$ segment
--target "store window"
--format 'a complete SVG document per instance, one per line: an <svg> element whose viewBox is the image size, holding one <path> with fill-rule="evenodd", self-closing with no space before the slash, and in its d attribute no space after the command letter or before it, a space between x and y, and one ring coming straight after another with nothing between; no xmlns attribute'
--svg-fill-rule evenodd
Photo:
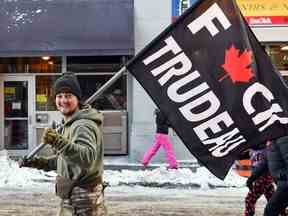
<svg viewBox="0 0 288 216"><path fill-rule="evenodd" d="M28 148L28 92L28 81L5 81L4 84L4 129L5 127L4 133L4 137L5 149L15 150L24 149Z"/></svg>
<svg viewBox="0 0 288 216"><path fill-rule="evenodd" d="M18 57L4 58L0 58L0 73L60 73L61 71L61 57L56 57L44 56L42 57Z"/></svg>
<svg viewBox="0 0 288 216"><path fill-rule="evenodd" d="M269 44L264 44L267 54L269 55L272 62L279 71L288 71L288 43L273 43Z"/></svg>
<svg viewBox="0 0 288 216"><path fill-rule="evenodd" d="M126 103L127 99L126 94L126 75L124 75L119 79L97 99L95 101L92 105L94 107L99 110L125 110L126 108ZM82 87L83 101L87 99L91 96L103 85L113 76L111 75L78 75L78 79L80 83L81 89Z"/></svg>
<svg viewBox="0 0 288 216"><path fill-rule="evenodd" d="M109 80L114 74L120 70L121 66L125 60L125 57L121 56L82 56L80 57L67 57L67 70L76 73L82 90L83 96L83 101L84 101L94 94L97 90ZM95 101L95 102L91 105L99 110L125 110L127 102L127 75L125 74L120 78Z"/></svg>
<svg viewBox="0 0 288 216"><path fill-rule="evenodd" d="M0 73L15 74L20 74L27 73L36 74L36 99L35 97L36 105L36 110L41 111L48 111L55 110L54 102L52 96L52 92L51 87L53 83L57 77L53 74L60 74L62 69L62 57L56 56L41 56L37 57L14 57L0 58Z"/></svg>
<svg viewBox="0 0 288 216"><path fill-rule="evenodd" d="M36 110L39 111L52 111L56 110L56 106L55 106L53 93L52 88L53 84L55 81L59 76L60 75L37 75L36 78Z"/></svg>

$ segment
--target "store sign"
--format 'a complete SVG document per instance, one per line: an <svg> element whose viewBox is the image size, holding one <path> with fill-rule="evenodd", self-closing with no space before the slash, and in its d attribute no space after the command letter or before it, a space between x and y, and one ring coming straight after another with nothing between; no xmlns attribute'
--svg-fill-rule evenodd
<svg viewBox="0 0 288 216"><path fill-rule="evenodd" d="M252 0L236 0L237 3L241 11L249 24L250 25L288 25L288 0L256 0L250 1Z"/></svg>
<svg viewBox="0 0 288 216"><path fill-rule="evenodd" d="M288 25L288 0L252 0L254 1L248 0L236 0L237 4L249 25ZM175 21L177 17L181 15L187 8L193 6L198 0L172 0L172 20Z"/></svg>

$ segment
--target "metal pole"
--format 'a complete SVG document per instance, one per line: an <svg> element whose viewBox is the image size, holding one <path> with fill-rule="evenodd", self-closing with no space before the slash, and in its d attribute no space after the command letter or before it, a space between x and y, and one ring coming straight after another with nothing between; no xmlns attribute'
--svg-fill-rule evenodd
<svg viewBox="0 0 288 216"><path fill-rule="evenodd" d="M122 76L126 69L125 65L124 67L121 68L117 73L102 86L91 96L83 103L85 104L91 104L106 90Z"/></svg>
<svg viewBox="0 0 288 216"><path fill-rule="evenodd" d="M33 158L38 152L46 146L46 144L45 143L41 143L33 149L25 158L25 159L29 160Z"/></svg>
<svg viewBox="0 0 288 216"><path fill-rule="evenodd" d="M33 149L25 158L26 160L30 160L31 159L42 149L47 145L43 143L41 143ZM57 123L54 121L52 121L52 123L51 127L57 131L59 131L59 128L57 128Z"/></svg>
<svg viewBox="0 0 288 216"><path fill-rule="evenodd" d="M106 90L122 76L126 69L126 67L124 66L110 79L101 87L91 96L86 100L85 100L84 104L90 104L92 103ZM26 157L27 160L31 159L42 149L47 145L45 143L41 143L30 152Z"/></svg>

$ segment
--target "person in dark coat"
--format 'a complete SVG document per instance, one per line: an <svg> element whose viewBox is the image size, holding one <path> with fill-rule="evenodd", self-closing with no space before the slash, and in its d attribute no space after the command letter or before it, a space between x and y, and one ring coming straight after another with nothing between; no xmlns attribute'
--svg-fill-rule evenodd
<svg viewBox="0 0 288 216"><path fill-rule="evenodd" d="M245 207L244 216L255 216L255 208L257 200L263 195L264 195L268 202L273 195L274 191L275 191L273 178L270 174L268 167L267 152L266 142L259 145L252 147L250 151L250 156L252 168L251 176L246 180L246 186L250 189L245 198ZM280 213L281 216L286 216L285 210Z"/></svg>
<svg viewBox="0 0 288 216"><path fill-rule="evenodd" d="M267 154L269 170L275 181L277 185L277 188L268 202L265 208L264 212L264 216L278 216L288 205L288 176L287 178L288 172L288 136L285 136L278 138L269 143Z"/></svg>

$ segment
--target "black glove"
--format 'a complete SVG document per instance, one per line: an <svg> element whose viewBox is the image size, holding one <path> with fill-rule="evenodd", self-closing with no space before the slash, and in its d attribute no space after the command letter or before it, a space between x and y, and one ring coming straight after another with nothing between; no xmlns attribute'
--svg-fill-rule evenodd
<svg viewBox="0 0 288 216"><path fill-rule="evenodd" d="M249 189L250 191L253 187L253 184L254 180L250 177L249 176L246 182L246 185Z"/></svg>
<svg viewBox="0 0 288 216"><path fill-rule="evenodd" d="M32 160L28 160L26 156L25 156L18 161L19 168L26 167L33 167L31 166L32 164Z"/></svg>
<svg viewBox="0 0 288 216"><path fill-rule="evenodd" d="M48 164L48 160L47 160L43 158L38 158L34 157L36 158L27 159L25 155L23 158L18 161L18 164L20 168L23 167L27 167L39 169L43 169L46 170L46 168Z"/></svg>

